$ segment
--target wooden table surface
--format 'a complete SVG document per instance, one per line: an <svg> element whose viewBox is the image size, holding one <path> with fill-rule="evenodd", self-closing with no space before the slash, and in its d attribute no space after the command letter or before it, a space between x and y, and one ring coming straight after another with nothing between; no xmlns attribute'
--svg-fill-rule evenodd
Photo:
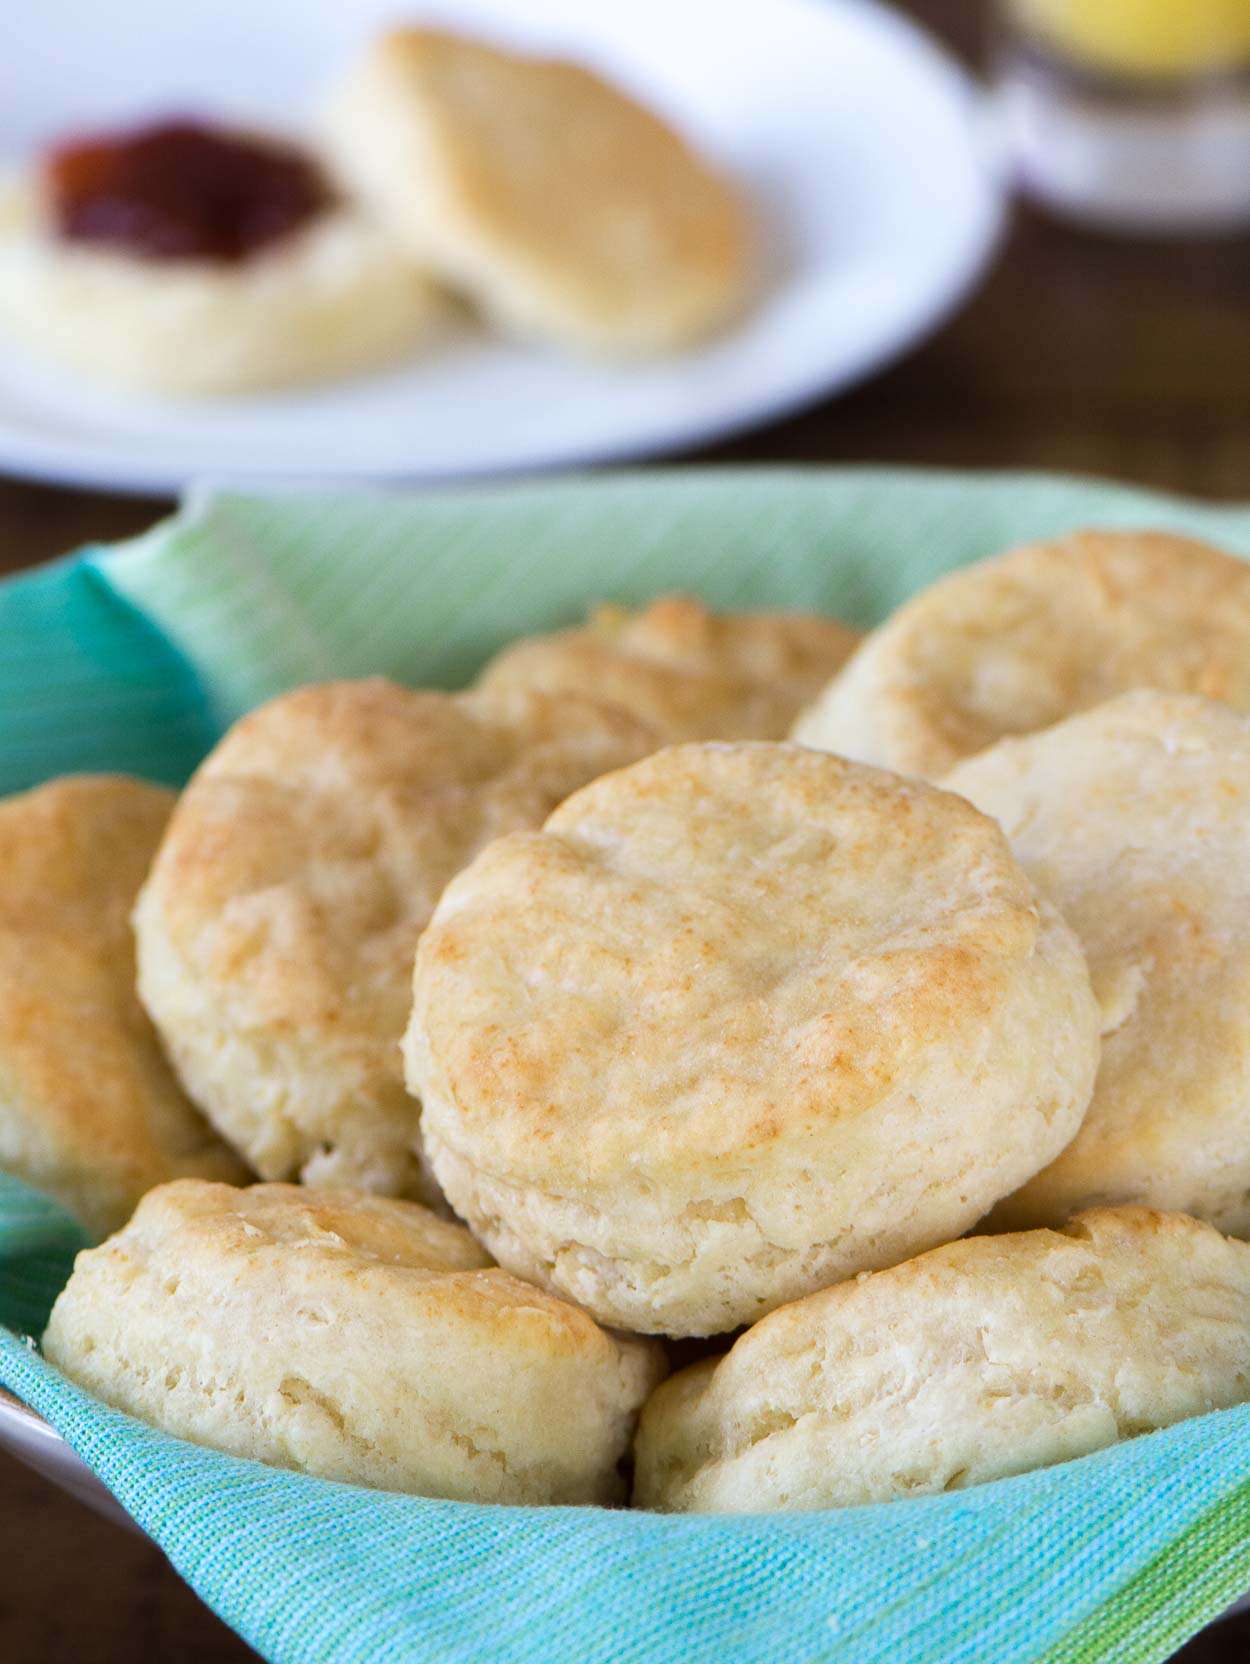
<svg viewBox="0 0 1250 1664"><path fill-rule="evenodd" d="M963 466L1050 468L1102 473L1175 490L1226 498L1250 498L1250 238L1172 246L1093 238L1019 211L990 277L972 301L929 344L863 389L782 424L697 456L703 461L894 461ZM125 1664L136 1658L177 1659L182 1664L224 1664L253 1657L185 1588L154 1549L99 1520L8 1459L0 1455L0 1659L7 1664ZM0 479L0 571L33 564L87 541L117 537L142 528L169 507L162 502L75 493ZM978 52L979 8L963 0L913 0L910 8L969 57ZM1218 1626L1184 1650L1185 1664L1232 1664L1250 1657L1250 1619Z"/></svg>

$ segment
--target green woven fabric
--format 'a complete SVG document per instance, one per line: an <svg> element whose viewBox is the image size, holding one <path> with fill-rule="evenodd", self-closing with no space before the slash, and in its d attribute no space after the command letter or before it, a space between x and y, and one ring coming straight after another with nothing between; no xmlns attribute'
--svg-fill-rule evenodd
<svg viewBox="0 0 1250 1664"><path fill-rule="evenodd" d="M595 599L643 600L666 588L685 588L720 606L789 606L831 609L862 625L875 622L920 586L954 565L998 551L1011 542L1094 522L1107 526L1182 526L1250 556L1250 513L1179 503L1127 488L1039 476L981 477L887 469L655 471L410 494L199 497L174 521L112 553L104 564L109 583L152 618L200 671L226 717L301 681L379 672L438 686L458 685L508 639L575 621Z"/></svg>
<svg viewBox="0 0 1250 1664"><path fill-rule="evenodd" d="M1218 1413L1042 1473L931 1499L816 1515L673 1519L602 1511L486 1508L375 1493L261 1467L176 1442L94 1402L51 1371L31 1344L81 1237L53 1205L0 1178L0 1354L0 1379L57 1425L211 1606L276 1664L481 1663L576 1664L809 1664L1072 1664L1158 1661L1250 1585L1250 1407ZM1250 557L1250 510L1204 507L1091 481L851 470L631 474L439 492L296 496L203 495L153 534L0 588L0 791L69 768L114 766L172 781L183 776L226 721L261 698L308 678L381 671L420 683L456 684L512 635L569 621L597 598L641 599L663 588L693 589L719 604L825 606L867 624L941 571L1014 542L1085 524L1168 527L1207 536Z"/></svg>
<svg viewBox="0 0 1250 1664"><path fill-rule="evenodd" d="M16 791L59 773L107 769L136 773L158 782L178 784L217 736L212 714L194 671L153 625L115 593L90 562L79 558L11 580L0 588L0 791Z"/></svg>

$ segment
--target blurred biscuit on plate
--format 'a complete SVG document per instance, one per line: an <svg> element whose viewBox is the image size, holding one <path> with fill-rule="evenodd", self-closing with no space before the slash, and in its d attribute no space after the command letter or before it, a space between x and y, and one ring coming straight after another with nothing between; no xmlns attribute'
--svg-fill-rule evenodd
<svg viewBox="0 0 1250 1664"><path fill-rule="evenodd" d="M925 778L939 779L960 760L1007 736L1037 731L1125 691L1146 687L1202 694L1250 711L1250 564L1194 539L1157 532L1085 531L1019 549L952 573L916 595L873 632L794 727L794 740Z"/></svg>
<svg viewBox="0 0 1250 1664"><path fill-rule="evenodd" d="M121 776L72 776L0 801L0 1168L58 1199L95 1235L120 1226L147 1189L181 1174L241 1181L247 1170L184 1096L135 993L135 956L129 913L174 805L174 793Z"/></svg>
<svg viewBox="0 0 1250 1664"><path fill-rule="evenodd" d="M388 234L338 190L314 155L284 141L181 121L71 143L29 173L0 183L0 325L22 344L87 375L142 391L182 397L223 396L360 372L401 359L430 332L441 310L436 291Z"/></svg>
<svg viewBox="0 0 1250 1664"><path fill-rule="evenodd" d="M525 336L599 353L628 355L677 349L724 325L745 304L752 262L747 213L737 190L661 119L587 68L571 63L526 57L452 34L417 29L390 33L376 42L341 85L326 115L326 143L337 171L418 261L504 326Z"/></svg>
<svg viewBox="0 0 1250 1664"><path fill-rule="evenodd" d="M626 1453L639 1407L665 1370L658 1346L605 1332L581 1311L499 1271L465 1229L411 1203L344 1192L333 1195L280 1184L241 1189L192 1181L166 1185L147 1196L124 1231L82 1255L51 1316L42 1347L51 1362L100 1399L171 1433L229 1453L356 1484L473 1501L511 1503L606 1503L620 1500L624 1487L616 1465Z"/></svg>

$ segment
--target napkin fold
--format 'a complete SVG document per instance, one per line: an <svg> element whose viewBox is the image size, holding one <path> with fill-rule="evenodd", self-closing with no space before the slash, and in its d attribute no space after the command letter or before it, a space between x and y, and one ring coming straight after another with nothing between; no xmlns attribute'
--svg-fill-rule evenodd
<svg viewBox="0 0 1250 1664"><path fill-rule="evenodd" d="M940 1497L821 1514L674 1518L590 1509L494 1508L378 1493L267 1468L176 1441L97 1403L51 1370L31 1344L83 1238L53 1203L0 1176L0 1380L57 1427L210 1605L273 1664L479 1664L486 1659L538 1664L815 1664L1073 1664L1159 1660L1250 1587L1250 1406L1216 1413L1056 1468ZM868 625L941 572L1010 544L1084 525L1167 528L1206 537L1250 558L1250 510L1198 504L1098 482L1032 475L971 476L890 469L646 472L437 491L280 495L200 490L172 520L115 549L92 549L0 587L0 792L68 770L114 768L177 784L235 715L282 689L310 679L381 672L419 683L458 685L504 640L571 621L596 599L642 600L663 589L689 589L720 605L823 607Z"/></svg>

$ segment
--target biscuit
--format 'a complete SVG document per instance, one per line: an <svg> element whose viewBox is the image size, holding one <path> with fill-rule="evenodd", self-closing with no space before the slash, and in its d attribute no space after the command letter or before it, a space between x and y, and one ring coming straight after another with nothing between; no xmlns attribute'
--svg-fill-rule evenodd
<svg viewBox="0 0 1250 1664"><path fill-rule="evenodd" d="M1078 1135L1053 1163L997 1209L991 1222L1010 1228L1059 1223L1079 1207L1132 1201L1192 1213L1238 1235L1250 1234L1250 721L1220 704L1189 695L1142 691L1128 694L1035 735L1001 743L954 769L945 784L999 820L1025 870L1071 924L1084 948L1103 1015L1102 1058L1090 1109Z"/></svg>
<svg viewBox="0 0 1250 1664"><path fill-rule="evenodd" d="M326 143L340 174L416 259L511 330L581 349L609 353L642 353L678 347L723 323L744 302L749 266L746 214L733 188L660 119L583 67L523 57L444 33L415 30L392 33L377 42L349 77L327 112Z"/></svg>
<svg viewBox="0 0 1250 1664"><path fill-rule="evenodd" d="M189 1093L263 1176L433 1198L417 1155L417 1107L404 1090L398 1044L409 1012L412 963L417 940L446 881L494 836L539 823L575 787L652 749L653 736L626 713L585 701L418 692L379 679L308 686L279 698L239 721L202 765L178 805L136 909L140 994Z"/></svg>
<svg viewBox="0 0 1250 1664"><path fill-rule="evenodd" d="M430 333L441 308L435 290L385 233L353 206L340 203L282 241L234 265L206 259L154 262L101 246L64 242L55 235L38 184L20 179L0 186L0 325L18 341L81 372L134 389L182 397L229 395L373 368L403 354Z"/></svg>
<svg viewBox="0 0 1250 1664"><path fill-rule="evenodd" d="M242 1180L246 1170L184 1097L134 993L134 950L128 915L174 803L173 793L124 777L67 777L0 802L0 1167L59 1200L92 1232L101 1235L125 1221L144 1191L179 1174Z"/></svg>
<svg viewBox="0 0 1250 1664"><path fill-rule="evenodd" d="M98 1248L81 1253L51 1316L42 1346L50 1361L99 1398L176 1436L227 1452L351 1483L449 1498L504 1503L585 1503L618 1501L623 1488L617 1465L626 1452L639 1406L664 1371L656 1345L603 1331L584 1313L499 1271L465 1229L414 1204L352 1193L319 1193L285 1185L229 1186L182 1180L150 1193L125 1229Z"/></svg>
<svg viewBox="0 0 1250 1664"><path fill-rule="evenodd" d="M1021 549L954 573L918 595L869 636L792 732L796 741L925 778L940 779L958 761L1007 736L1036 731L1121 693L1145 686L1206 695L1250 711L1250 565L1199 542L1166 534L1087 531Z"/></svg>
<svg viewBox="0 0 1250 1664"><path fill-rule="evenodd" d="M813 698L851 651L858 637L834 619L799 613L713 613L692 598L672 594L657 599L639 613L608 605L598 608L584 627L521 640L502 651L485 669L477 685L491 689L529 687L550 693L575 693L610 701L635 713L671 741L710 739L782 739L804 703Z"/></svg>
<svg viewBox="0 0 1250 1664"><path fill-rule="evenodd" d="M602 1321L639 1331L691 1336L726 1331L839 1277L895 1262L959 1234L1060 1150L1075 1133L1095 1078L1099 1017L1078 943L1052 908L1039 903L996 826L954 796L803 748L753 742L676 746L576 793L537 831L498 840L447 888L418 950L413 1017L404 1043L409 1084L423 1099L423 1138L436 1175L451 1202L506 1268L578 1301Z"/></svg>
<svg viewBox="0 0 1250 1664"><path fill-rule="evenodd" d="M740 1338L723 1358L698 1363L662 1384L644 1410L636 1446L635 1505L679 1512L750 1512L851 1506L955 1490L1079 1457L1133 1436L1250 1399L1250 1247L1185 1216L1137 1209L1105 1209L1082 1214L1059 1233L1046 1230L954 1242L902 1265L839 1284L776 1311Z"/></svg>

